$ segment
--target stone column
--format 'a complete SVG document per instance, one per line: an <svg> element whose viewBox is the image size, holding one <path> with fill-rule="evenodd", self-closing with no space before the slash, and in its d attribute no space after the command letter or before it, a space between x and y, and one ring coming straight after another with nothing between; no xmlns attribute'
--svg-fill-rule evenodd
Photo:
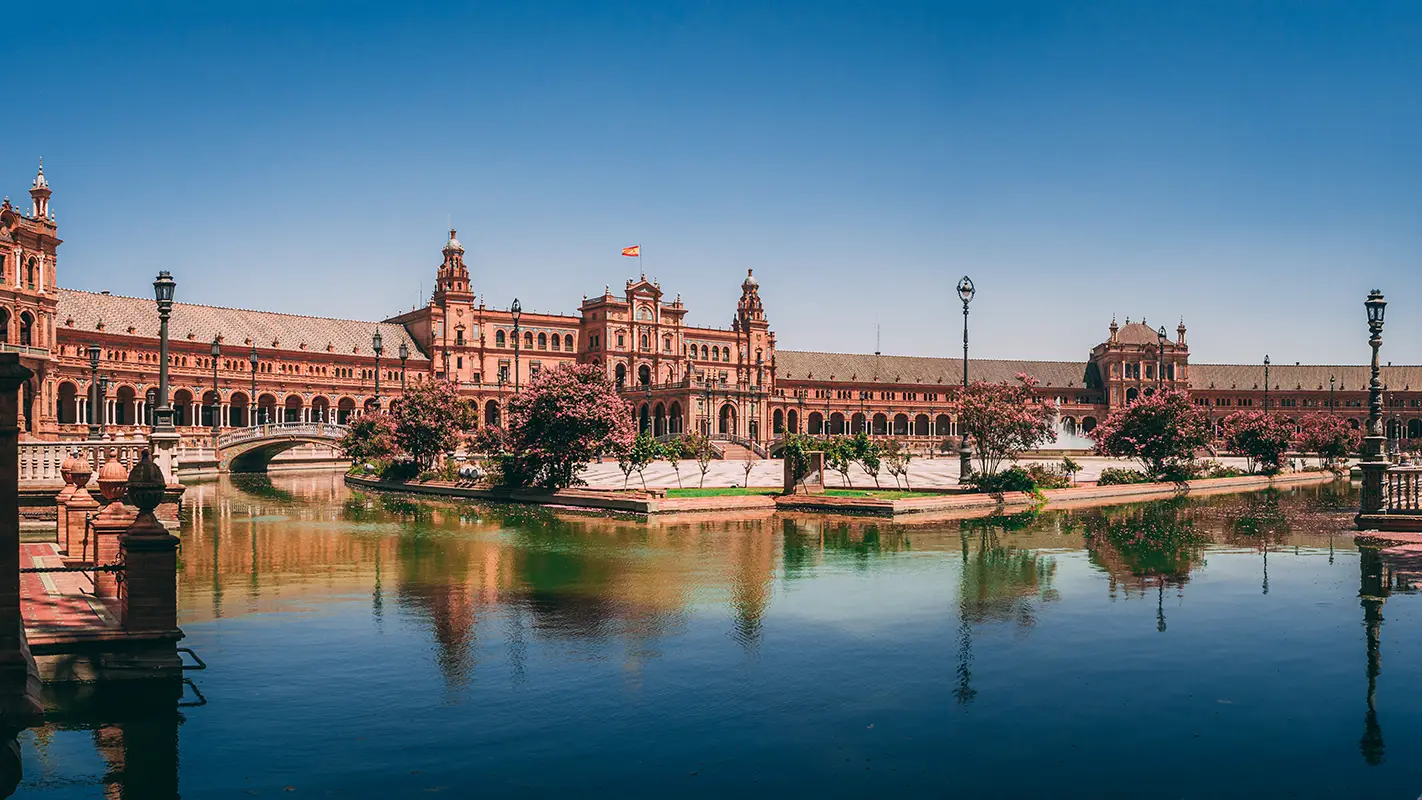
<svg viewBox="0 0 1422 800"><path fill-rule="evenodd" d="M33 376L33 372L21 365L18 353L0 353L0 726L13 730L42 721L42 709L38 701L39 684L37 671L25 641L20 603L19 474L19 394L21 386Z"/></svg>

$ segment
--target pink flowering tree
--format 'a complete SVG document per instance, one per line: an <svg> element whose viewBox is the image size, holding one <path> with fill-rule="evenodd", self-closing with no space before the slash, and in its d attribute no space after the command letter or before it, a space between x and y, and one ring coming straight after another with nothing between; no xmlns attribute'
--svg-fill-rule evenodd
<svg viewBox="0 0 1422 800"><path fill-rule="evenodd" d="M1261 411L1238 411L1223 419L1221 424L1226 448L1232 452L1246 457L1250 471L1277 472L1281 469L1284 457L1294 438L1292 426L1284 419L1274 414Z"/></svg>
<svg viewBox="0 0 1422 800"><path fill-rule="evenodd" d="M1322 463L1331 464L1346 458L1360 449L1362 440L1362 432L1350 426L1347 421L1334 414L1315 413L1304 416L1300 421L1300 429L1294 438L1295 447L1301 452L1317 454Z"/></svg>
<svg viewBox="0 0 1422 800"><path fill-rule="evenodd" d="M1089 434L1095 440L1095 450L1099 455L1134 459L1141 463L1147 475L1155 479L1185 474L1185 467L1193 460L1195 451L1206 446L1211 439L1208 415L1204 409L1193 405L1187 395L1180 391L1163 391L1116 409Z"/></svg>
<svg viewBox="0 0 1422 800"><path fill-rule="evenodd" d="M339 444L342 453L351 460L354 466L359 467L367 463L381 463L393 458L398 450L395 433L395 423L388 414L377 412L363 415L350 421L349 430Z"/></svg>
<svg viewBox="0 0 1422 800"><path fill-rule="evenodd" d="M439 457L456 450L463 435L474 426L475 415L470 404L459 396L453 384L446 381L430 381L411 385L403 394L391 402L389 415L394 424L395 437L398 447L415 462L420 469L429 469Z"/></svg>
<svg viewBox="0 0 1422 800"><path fill-rule="evenodd" d="M508 402L507 452L503 466L504 481L510 485L558 489L582 483L577 476L590 460L603 456L617 456L631 447L637 433L628 403L620 397L612 383L596 365L564 365L551 370L544 370Z"/></svg>
<svg viewBox="0 0 1422 800"><path fill-rule="evenodd" d="M1014 383L998 383L976 382L969 385L964 393L957 398L956 407L962 431L969 435L982 475L994 475L1004 460L1013 459L1022 452L1056 440L1053 421L1057 410L1055 404L1037 397L1033 389L1037 383L1035 378L1019 372Z"/></svg>

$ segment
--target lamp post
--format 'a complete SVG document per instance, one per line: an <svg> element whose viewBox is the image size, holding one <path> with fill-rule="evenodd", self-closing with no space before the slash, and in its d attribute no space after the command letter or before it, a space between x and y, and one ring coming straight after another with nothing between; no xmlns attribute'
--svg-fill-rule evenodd
<svg viewBox="0 0 1422 800"><path fill-rule="evenodd" d="M510 308L513 324L514 368L514 393L519 394L519 365L520 343L520 321L522 309L519 300L515 297Z"/></svg>
<svg viewBox="0 0 1422 800"><path fill-rule="evenodd" d="M100 412L98 392L98 377L97 373L101 349L98 345L89 345L88 351L91 373L89 392L88 439L92 441L97 440L101 437Z"/></svg>
<svg viewBox="0 0 1422 800"><path fill-rule="evenodd" d="M1382 405L1382 388L1379 357L1386 302L1382 293L1373 289L1365 303L1370 334L1369 343L1372 351L1367 434L1363 441L1362 486L1360 518L1364 515L1381 513L1383 505L1383 483L1388 464L1383 455L1385 440L1381 427Z"/></svg>
<svg viewBox="0 0 1422 800"><path fill-rule="evenodd" d="M102 438L105 433L107 421L107 410L106 405L107 390L110 383L108 376L100 376L97 381L98 401L97 406L100 412L98 427L98 438Z"/></svg>
<svg viewBox="0 0 1422 800"><path fill-rule="evenodd" d="M170 404L168 375L169 369L169 339L168 326L172 308L176 283L169 272L165 270L160 272L154 282L155 297L160 319L160 372L158 406L155 416L154 431L174 432L174 414Z"/></svg>
<svg viewBox="0 0 1422 800"><path fill-rule="evenodd" d="M964 276L957 285L957 291L962 303L964 320L963 335L963 362L962 401L966 401L968 386L968 360L969 346L968 327L969 305L975 294L975 288L969 276ZM966 432L962 427L963 417L960 409L959 419L960 433L960 468L959 483L971 472L971 462L972 452Z"/></svg>
<svg viewBox="0 0 1422 800"><path fill-rule="evenodd" d="M497 427L503 427L504 400L503 395L505 382L505 375L502 369L498 371L497 380L499 396L498 405L498 423Z"/></svg>
<svg viewBox="0 0 1422 800"><path fill-rule="evenodd" d="M1157 330L1158 342L1157 386L1158 392L1163 388L1164 366L1163 355L1167 337L1167 332L1163 325Z"/></svg>
<svg viewBox="0 0 1422 800"><path fill-rule="evenodd" d="M257 348L254 340L249 355L251 382L251 393L248 404L248 426L254 426L258 424L256 414L260 409L257 398L257 372L259 364Z"/></svg>
<svg viewBox="0 0 1422 800"><path fill-rule="evenodd" d="M1330 413L1336 415L1336 402L1335 398L1336 380L1336 376L1330 376L1329 384L1330 386L1330 397L1329 401Z"/></svg>
<svg viewBox="0 0 1422 800"><path fill-rule="evenodd" d="M380 359L383 352L383 337L377 328L372 337L372 346L375 357L374 395L377 412L379 410L380 402Z"/></svg>
<svg viewBox="0 0 1422 800"><path fill-rule="evenodd" d="M212 359L213 388L212 423L212 434L214 438L214 447L216 447L216 441L219 434L220 424L219 412L221 407L218 385L218 360L221 354L220 341L220 336L215 336L210 347L210 352Z"/></svg>
<svg viewBox="0 0 1422 800"><path fill-rule="evenodd" d="M409 357L409 349L406 343L402 341L399 346L398 351L398 356L401 364L400 379L402 396L406 389L406 364Z"/></svg>
<svg viewBox="0 0 1422 800"><path fill-rule="evenodd" d="M1264 393L1263 397L1264 411L1267 414L1269 410L1269 383L1270 359L1266 353L1263 361L1264 369Z"/></svg>

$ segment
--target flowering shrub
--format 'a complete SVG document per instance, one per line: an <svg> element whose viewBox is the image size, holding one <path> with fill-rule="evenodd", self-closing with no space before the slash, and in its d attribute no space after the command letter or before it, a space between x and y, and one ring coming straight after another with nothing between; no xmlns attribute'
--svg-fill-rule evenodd
<svg viewBox="0 0 1422 800"><path fill-rule="evenodd" d="M375 463L386 462L394 456L398 449L396 442L394 421L385 413L377 412L364 415L355 419L350 422L348 431L339 444L342 453L358 468L367 463Z"/></svg>
<svg viewBox="0 0 1422 800"><path fill-rule="evenodd" d="M1120 485L1146 483L1151 482L1151 478L1142 471L1120 468L1108 468L1102 470L1097 482L1098 485Z"/></svg>
<svg viewBox="0 0 1422 800"><path fill-rule="evenodd" d="M1226 447L1233 452L1247 457L1250 472L1257 470L1267 473L1278 472L1282 466L1283 455L1287 452L1293 438L1292 430L1287 421L1273 414L1260 411L1238 411L1225 418L1222 422Z"/></svg>
<svg viewBox="0 0 1422 800"><path fill-rule="evenodd" d="M1168 390L1137 400L1126 406L1115 410L1089 434L1095 441L1096 452L1100 455L1135 459L1141 463L1147 475L1153 478L1179 479L1188 472L1187 467L1196 450L1205 446L1210 439L1208 417L1203 409L1193 405L1185 392Z"/></svg>
<svg viewBox="0 0 1422 800"><path fill-rule="evenodd" d="M1314 413L1305 416L1300 421L1300 429L1294 440L1295 445L1300 452L1315 453L1322 461L1333 463L1358 451L1362 442L1362 432L1351 427L1344 419L1332 414Z"/></svg>
<svg viewBox="0 0 1422 800"><path fill-rule="evenodd" d="M613 384L596 365L563 365L551 370L544 370L508 402L507 452L501 462L502 479L510 485L558 489L579 483L578 473L594 458L621 453L632 445L636 432L628 403L619 396Z"/></svg>
<svg viewBox="0 0 1422 800"><path fill-rule="evenodd" d="M454 385L446 381L433 381L414 384L391 403L389 415L394 424L396 444L423 470L428 470L437 458L456 449L464 432L474 426L476 418L469 403L459 397Z"/></svg>
<svg viewBox="0 0 1422 800"><path fill-rule="evenodd" d="M996 473L1003 460L1013 459L1022 452L1055 440L1056 436L1053 421L1056 411L1054 403L1040 400L1033 391L1037 379L1019 372L1016 384L973 382L955 401L962 429L969 438L979 464L979 472L987 476Z"/></svg>

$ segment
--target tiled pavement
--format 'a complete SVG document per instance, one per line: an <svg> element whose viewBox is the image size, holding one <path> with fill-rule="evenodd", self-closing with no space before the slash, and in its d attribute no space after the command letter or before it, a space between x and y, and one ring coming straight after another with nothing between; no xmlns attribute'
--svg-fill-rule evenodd
<svg viewBox="0 0 1422 800"><path fill-rule="evenodd" d="M80 572L21 573L21 608L27 635L65 633L88 630L117 628L117 611L104 601L93 596L91 575ZM55 543L21 543L21 563L23 567L49 567L64 566Z"/></svg>

